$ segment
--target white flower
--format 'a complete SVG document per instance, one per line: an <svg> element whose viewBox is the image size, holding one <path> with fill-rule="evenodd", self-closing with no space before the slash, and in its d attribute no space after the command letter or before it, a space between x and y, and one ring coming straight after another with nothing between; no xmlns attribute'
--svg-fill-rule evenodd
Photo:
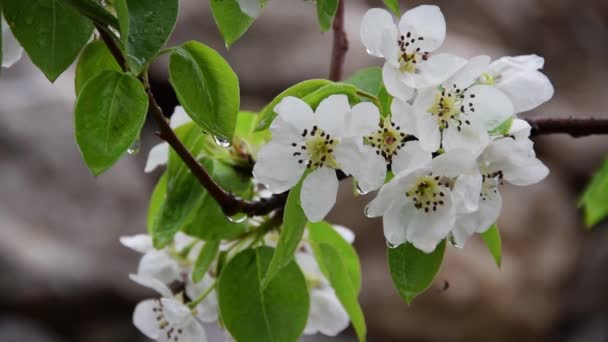
<svg viewBox="0 0 608 342"><path fill-rule="evenodd" d="M209 292L201 302L196 306L197 316L203 323L210 323L218 320L218 302L215 288ZM207 272L202 279L202 280L197 283L191 282L192 276L187 277L189 281L186 284L186 293L193 301L209 290L214 285L215 279L210 275Z"/></svg>
<svg viewBox="0 0 608 342"><path fill-rule="evenodd" d="M19 43L13 35L8 24L3 17L0 16L2 36L2 61L1 66L5 68L9 68L14 64L21 58L23 53L23 49Z"/></svg>
<svg viewBox="0 0 608 342"><path fill-rule="evenodd" d="M169 289L162 282L152 278L132 275L131 279L142 285L155 290L161 294L163 298L157 299L150 299L140 302L135 308L133 316L133 323L143 334L152 339L163 342L182 342L207 341L206 333L202 325L197 319L191 309L181 301L178 297L174 297Z"/></svg>
<svg viewBox="0 0 608 342"><path fill-rule="evenodd" d="M522 186L537 183L546 177L549 172L548 168L536 158L533 148L533 143L526 137L521 136L523 130L518 129L518 136L500 138L490 143L477 159L479 177L478 182L482 185L479 194L479 205L477 210L469 213L465 213L458 216L452 234L455 244L463 247L468 237L475 233L484 233L498 218L502 205L502 199L498 187L505 180L514 185Z"/></svg>
<svg viewBox="0 0 608 342"><path fill-rule="evenodd" d="M237 1L242 12L254 19L258 17L266 1L260 0L237 0Z"/></svg>
<svg viewBox="0 0 608 342"><path fill-rule="evenodd" d="M393 159L392 167L396 175L391 181L383 186L374 200L367 205L366 215L370 217L383 216L383 222L385 237L390 245L397 246L406 242L410 242L417 248L428 253L432 252L440 241L448 236L453 227L457 210L452 192L455 180L459 175L470 172L476 167L474 157L468 151L460 150L450 151L433 158L430 153L424 151L417 140L406 143L397 157ZM474 189L468 192L464 191L459 192L463 197L458 199L464 202L463 206L475 208L479 199L479 190Z"/></svg>
<svg viewBox="0 0 608 342"><path fill-rule="evenodd" d="M414 101L412 109L416 118L415 135L420 141L421 147L428 152L435 152L441 147L447 151L458 149L466 149L477 155L489 142L488 132L495 128L513 115L513 106L507 96L497 89L493 87L476 83L476 79L486 70L490 60L488 56L479 56L472 59L460 70L439 87L422 90ZM407 104L402 104L402 110L408 110Z"/></svg>
<svg viewBox="0 0 608 342"><path fill-rule="evenodd" d="M548 77L539 71L544 66L544 59L536 55L525 55L513 57L503 57L491 63L482 78L482 82L495 86L506 94L510 99L513 104L516 113L528 111L537 107L552 98L554 93L554 89Z"/></svg>
<svg viewBox="0 0 608 342"><path fill-rule="evenodd" d="M386 61L383 68L383 77L385 85L389 93L405 101L409 100L414 93L413 88L425 88L438 85L447 79L465 64L466 60L450 54L430 54L441 46L445 38L446 30L446 24L443 15L438 7L433 5L421 5L410 10L403 14L397 27L394 23L390 13L382 9L370 9L363 18L360 31L361 39L369 54L378 57L384 57Z"/></svg>
<svg viewBox="0 0 608 342"><path fill-rule="evenodd" d="M154 146L149 152L148 158L144 170L144 172L148 173L153 171L157 168L163 165L167 164L169 151L169 147L168 143L164 142ZM192 121L185 111L182 106L176 106L172 115L170 119L170 126L174 129L188 123Z"/></svg>
<svg viewBox="0 0 608 342"><path fill-rule="evenodd" d="M137 275L145 277L150 277L158 280L165 284L169 284L174 281L183 280L188 273L188 260L179 260L177 254L193 243L195 243L185 259L195 259L202 246L202 242L196 244L194 239L178 231L175 237L173 243L165 248L158 250L153 247L152 238L148 235L143 234L121 237L120 242L125 246L143 254L138 266Z"/></svg>
<svg viewBox="0 0 608 342"><path fill-rule="evenodd" d="M271 125L272 140L259 151L253 173L257 181L267 185L272 193L281 193L287 191L299 182L306 170L311 171L304 177L300 197L303 210L310 221L317 222L324 218L335 204L338 187L338 180L335 170L340 168L346 175L353 175L361 189L366 192L379 188L384 182L386 171L385 161L372 147L363 143L363 137L377 130L380 115L378 108L368 102L360 103L351 108L345 95L332 95L322 101L314 113L308 104L295 97L286 97L274 108L278 115Z"/></svg>

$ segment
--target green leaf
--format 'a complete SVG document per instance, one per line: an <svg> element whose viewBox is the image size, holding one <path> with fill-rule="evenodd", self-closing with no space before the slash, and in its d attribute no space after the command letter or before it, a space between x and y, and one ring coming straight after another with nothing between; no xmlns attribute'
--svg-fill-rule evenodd
<svg viewBox="0 0 608 342"><path fill-rule="evenodd" d="M154 189L150 199L148 209L147 220L148 234L152 236L153 234L153 228L155 224L155 221L159 215L159 211L162 207L166 198L167 180L167 173L165 172L160 178L157 183Z"/></svg>
<svg viewBox="0 0 608 342"><path fill-rule="evenodd" d="M298 247L303 235L306 224L308 220L301 206L300 199L300 193L304 176L297 185L290 190L285 207L283 218L283 223L276 249L263 281L264 288L278 274L280 270L292 261L294 253Z"/></svg>
<svg viewBox="0 0 608 342"><path fill-rule="evenodd" d="M395 248L388 248L388 261L391 274L394 283L401 296L409 305L415 297L427 289L430 285L441 265L443 259L445 248L445 239L436 248L433 252L428 254L419 250L409 243L405 243Z"/></svg>
<svg viewBox="0 0 608 342"><path fill-rule="evenodd" d="M82 16L73 8L58 0L12 0L3 2L3 8L5 17L11 28L14 35L25 50L34 64L41 69L48 79L52 82L70 66L82 48L90 38L93 31L93 26L88 19Z"/></svg>
<svg viewBox="0 0 608 342"><path fill-rule="evenodd" d="M589 230L590 229L608 216L608 158L602 166L599 171L596 172L591 181L587 186L582 196L579 201L578 205L584 209L585 224Z"/></svg>
<svg viewBox="0 0 608 342"><path fill-rule="evenodd" d="M314 223L308 223L309 239L315 244L311 244L316 258L319 260L322 255L317 246L322 243L329 245L337 251L350 277L353 287L358 294L361 287L361 268L358 256L353 246L348 242L334 229L332 225L324 221ZM323 270L324 274L329 277L327 270Z"/></svg>
<svg viewBox="0 0 608 342"><path fill-rule="evenodd" d="M205 242L198 256L193 269L192 278L195 283L197 283L202 280L205 274L208 270L219 251L220 244L220 240L211 240Z"/></svg>
<svg viewBox="0 0 608 342"><path fill-rule="evenodd" d="M77 96L86 82L103 71L109 70L121 72L121 69L103 41L97 40L87 45L81 54L76 68L75 87L76 94Z"/></svg>
<svg viewBox="0 0 608 342"><path fill-rule="evenodd" d="M104 71L85 84L77 99L75 107L75 131L76 139L82 155L87 165L94 175L98 175L113 165L133 143L138 137L145 120L148 106L148 98L142 85L135 77L123 73L112 71Z"/></svg>
<svg viewBox="0 0 608 342"><path fill-rule="evenodd" d="M497 265L500 269L502 258L502 247L500 234L498 228L496 224L494 224L485 232L481 234L482 239L493 257Z"/></svg>
<svg viewBox="0 0 608 342"><path fill-rule="evenodd" d="M384 85L382 77L382 71L380 67L372 67L363 69L354 74L351 78L346 81L346 83L354 85L361 90L362 90L377 97L381 105L381 110L382 116L387 116L390 112L390 108L393 98L387 91ZM367 98L361 97L362 100L369 101Z"/></svg>
<svg viewBox="0 0 608 342"><path fill-rule="evenodd" d="M255 131L261 131L269 128L273 120L276 118L277 114L274 110L275 106L284 98L288 96L294 96L292 97L302 98L326 85L330 84L333 82L323 79L314 79L308 80L296 84L283 91L277 96L266 106L259 112L259 120Z"/></svg>
<svg viewBox="0 0 608 342"><path fill-rule="evenodd" d="M357 94L358 88L350 84L344 83L334 83L332 82L303 97L302 100L308 104L309 104L312 109L316 109L320 102L332 95L339 94L343 94L347 96L350 104L352 105L360 102L359 96Z"/></svg>
<svg viewBox="0 0 608 342"><path fill-rule="evenodd" d="M514 119L514 117L510 117L507 119L495 128L489 133L492 135L504 135L508 134Z"/></svg>
<svg viewBox="0 0 608 342"><path fill-rule="evenodd" d="M220 54L206 45L193 41L184 44L171 53L169 66L170 80L180 102L189 116L199 125L208 132L225 140L231 141L234 133L240 102L239 84L237 77L232 69Z"/></svg>
<svg viewBox="0 0 608 342"><path fill-rule="evenodd" d="M365 341L366 331L365 319L357 298L357 291L353 284L347 268L339 252L329 244L321 243L318 248L320 252L323 268L327 270L329 282L334 289L337 296L349 316L360 341Z"/></svg>
<svg viewBox="0 0 608 342"><path fill-rule="evenodd" d="M338 0L317 0L316 5L318 21L322 32L328 31L331 25L336 14L338 8L339 2Z"/></svg>
<svg viewBox="0 0 608 342"><path fill-rule="evenodd" d="M270 133L268 130L259 132L256 132L257 121L258 119L258 114L252 112L240 111L237 120L237 125L235 131L235 137L233 140L233 145L251 156L256 156L259 149L271 139Z"/></svg>
<svg viewBox="0 0 608 342"><path fill-rule="evenodd" d="M400 9L398 0L383 0L385 5L396 15L399 16L400 14Z"/></svg>
<svg viewBox="0 0 608 342"><path fill-rule="evenodd" d="M87 0L61 0L65 3L71 6L83 15L87 17L93 21L93 22L102 24L104 26L110 26L116 29L119 28L117 19L111 14L107 11L99 4L95 1Z"/></svg>
<svg viewBox="0 0 608 342"><path fill-rule="evenodd" d="M174 28L177 19L178 9L178 0L118 0L116 7L121 35L121 40L126 51L126 59L133 72L138 75L149 62L165 44Z"/></svg>
<svg viewBox="0 0 608 342"><path fill-rule="evenodd" d="M246 250L238 254L223 268L218 285L218 296L221 315L223 322L230 333L239 342L287 342L296 341L304 330L307 321L310 302L306 282L303 274L295 262L291 262L279 271L270 283L265 287L261 286L262 277L266 272L273 253L273 249L266 247L261 247L254 250Z"/></svg>
<svg viewBox="0 0 608 342"><path fill-rule="evenodd" d="M238 3L236 0L210 0L210 4L213 16L217 26L225 42L227 47L232 46L248 29L255 20L242 12Z"/></svg>

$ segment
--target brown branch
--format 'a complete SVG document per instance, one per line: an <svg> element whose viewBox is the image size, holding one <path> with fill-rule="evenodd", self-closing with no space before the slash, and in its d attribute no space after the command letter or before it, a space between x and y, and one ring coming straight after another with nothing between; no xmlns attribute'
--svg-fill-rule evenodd
<svg viewBox="0 0 608 342"><path fill-rule="evenodd" d="M340 81L343 77L343 69L345 58L345 56L349 46L348 38L344 29L344 0L339 0L337 11L333 23L333 45L331 59L330 72L329 79L333 81Z"/></svg>
<svg viewBox="0 0 608 342"><path fill-rule="evenodd" d="M570 116L561 118L557 117L525 118L532 127L531 135L534 136L552 134L568 134L574 137L580 137L598 134L608 134L608 117L589 117Z"/></svg>

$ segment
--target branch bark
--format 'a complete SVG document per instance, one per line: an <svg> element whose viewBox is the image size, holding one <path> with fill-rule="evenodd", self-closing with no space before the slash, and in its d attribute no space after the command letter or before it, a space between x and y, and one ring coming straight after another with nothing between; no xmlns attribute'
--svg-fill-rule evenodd
<svg viewBox="0 0 608 342"><path fill-rule="evenodd" d="M597 117L569 116L564 118L554 117L528 118L524 118L532 127L531 135L534 136L552 134L568 134L574 137L581 137L600 134L608 134L608 117Z"/></svg>
<svg viewBox="0 0 608 342"><path fill-rule="evenodd" d="M344 0L339 0L337 11L333 23L333 43L329 79L333 81L340 81L343 77L343 67L346 53L347 53L349 45L348 39L344 27Z"/></svg>

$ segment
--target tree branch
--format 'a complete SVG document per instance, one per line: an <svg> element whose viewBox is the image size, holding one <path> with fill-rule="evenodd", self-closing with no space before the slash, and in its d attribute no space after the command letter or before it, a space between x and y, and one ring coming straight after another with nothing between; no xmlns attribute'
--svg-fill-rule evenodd
<svg viewBox="0 0 608 342"><path fill-rule="evenodd" d="M595 117L570 116L561 118L557 117L524 118L532 127L531 135L534 136L552 134L568 134L575 138L580 137L598 134L608 134L608 117Z"/></svg>
<svg viewBox="0 0 608 342"><path fill-rule="evenodd" d="M330 72L329 79L333 81L340 81L343 77L343 69L345 58L345 56L349 46L348 38L344 29L344 0L339 0L337 11L333 23L333 45L331 59Z"/></svg>

